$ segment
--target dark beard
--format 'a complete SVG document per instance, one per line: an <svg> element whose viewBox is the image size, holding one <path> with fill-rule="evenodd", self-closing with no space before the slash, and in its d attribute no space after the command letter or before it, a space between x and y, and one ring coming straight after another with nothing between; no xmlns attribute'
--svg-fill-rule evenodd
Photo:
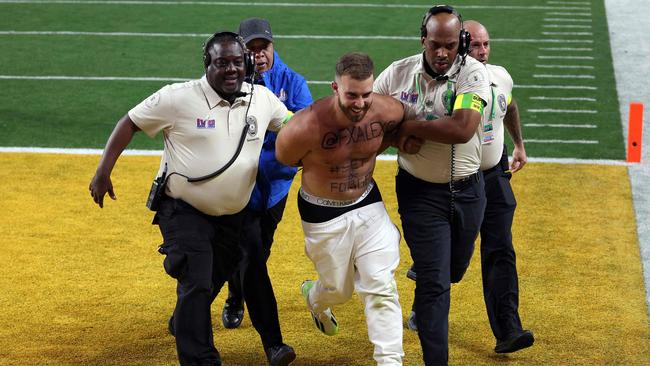
<svg viewBox="0 0 650 366"><path fill-rule="evenodd" d="M355 116L350 113L350 108L345 107L341 102L339 97L337 100L339 107L346 117L352 122L360 122L364 118L372 103L364 104L363 113L359 116Z"/></svg>

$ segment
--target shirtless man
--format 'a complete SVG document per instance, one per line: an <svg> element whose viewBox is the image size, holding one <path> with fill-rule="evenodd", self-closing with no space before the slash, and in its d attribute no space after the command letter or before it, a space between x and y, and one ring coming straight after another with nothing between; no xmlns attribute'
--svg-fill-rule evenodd
<svg viewBox="0 0 650 366"><path fill-rule="evenodd" d="M390 144L392 133L403 119L404 109L400 102L391 97L373 93L373 62L366 54L350 53L341 57L337 63L335 80L332 84L334 95L319 100L309 107L295 114L291 121L279 133L276 143L276 158L286 165L302 166L302 186L299 193L298 205L305 237L305 252L314 264L319 277L317 281L304 281L301 290L316 325L325 335L334 335L340 330L330 307L348 301L355 289L364 303L369 339L374 345L374 358L378 365L402 365L402 316L394 275L399 262L399 249L400 233L388 216L378 188L372 177L377 155Z"/></svg>

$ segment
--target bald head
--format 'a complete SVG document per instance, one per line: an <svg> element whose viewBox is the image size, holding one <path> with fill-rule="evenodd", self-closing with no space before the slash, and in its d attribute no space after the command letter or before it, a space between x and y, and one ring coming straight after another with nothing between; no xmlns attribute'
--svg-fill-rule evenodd
<svg viewBox="0 0 650 366"><path fill-rule="evenodd" d="M442 12L429 17L422 32L421 42L425 51L425 58L428 64L433 71L438 74L445 74L449 69L458 55L459 37L461 26L460 20L456 15L446 12Z"/></svg>
<svg viewBox="0 0 650 366"><path fill-rule="evenodd" d="M472 20L464 21L464 27L471 35L470 50L469 55L472 57L485 64L488 63L490 52L490 38L487 29L479 22Z"/></svg>
<svg viewBox="0 0 650 366"><path fill-rule="evenodd" d="M455 15L450 13L442 12L429 17L425 26L426 32L425 36L431 35L437 32L448 31L452 32L456 32L457 35L461 28L460 19Z"/></svg>

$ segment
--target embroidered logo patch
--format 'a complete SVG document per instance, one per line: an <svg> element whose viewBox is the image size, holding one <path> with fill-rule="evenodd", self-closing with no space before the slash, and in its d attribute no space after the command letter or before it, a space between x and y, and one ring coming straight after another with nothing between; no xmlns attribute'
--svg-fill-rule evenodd
<svg viewBox="0 0 650 366"><path fill-rule="evenodd" d="M507 106L506 99L505 95L501 94L497 97L498 104L502 112L506 112Z"/></svg>
<svg viewBox="0 0 650 366"><path fill-rule="evenodd" d="M400 100L404 102L412 103L416 103L418 99L418 94L405 91L402 91L400 96Z"/></svg>
<svg viewBox="0 0 650 366"><path fill-rule="evenodd" d="M206 129L206 128L210 129L214 129L216 125L215 120L213 119L206 119L208 120L197 118L196 123L196 127L199 129Z"/></svg>

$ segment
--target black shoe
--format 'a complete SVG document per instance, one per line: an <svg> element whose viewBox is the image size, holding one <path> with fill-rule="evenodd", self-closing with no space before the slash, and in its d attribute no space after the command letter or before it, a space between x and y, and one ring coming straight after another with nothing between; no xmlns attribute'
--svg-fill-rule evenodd
<svg viewBox="0 0 650 366"><path fill-rule="evenodd" d="M173 315L169 318L168 323L168 330L170 334L171 335L175 337L175 330L173 322L174 321L174 317Z"/></svg>
<svg viewBox="0 0 650 366"><path fill-rule="evenodd" d="M223 326L228 329L233 329L239 327L243 320L244 312L243 302L228 301L232 299L227 299L222 312L222 318Z"/></svg>
<svg viewBox="0 0 650 366"><path fill-rule="evenodd" d="M526 330L522 330L510 334L506 339L497 341L496 347L494 349L496 353L508 353L515 352L522 349L532 346L534 342L534 336L532 331Z"/></svg>
<svg viewBox="0 0 650 366"><path fill-rule="evenodd" d="M274 346L266 348L265 351L269 365L274 366L284 366L288 365L295 360L296 356L294 349L290 346L285 344Z"/></svg>

